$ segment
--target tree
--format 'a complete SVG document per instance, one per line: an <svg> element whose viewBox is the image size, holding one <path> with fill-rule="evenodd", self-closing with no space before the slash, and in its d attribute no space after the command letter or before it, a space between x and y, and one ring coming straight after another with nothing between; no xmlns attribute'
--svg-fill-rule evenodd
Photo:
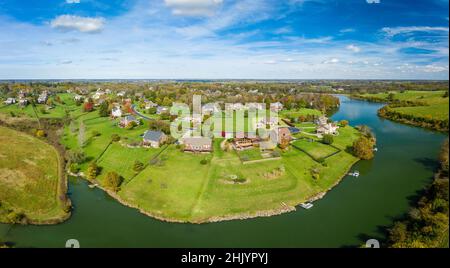
<svg viewBox="0 0 450 268"><path fill-rule="evenodd" d="M99 110L99 115L102 117L107 117L109 116L108 103L105 101L100 105Z"/></svg>
<svg viewBox="0 0 450 268"><path fill-rule="evenodd" d="M83 121L81 121L79 127L78 140L78 144L81 148L85 146L85 142L86 136L85 131L86 133L85 126L85 125Z"/></svg>
<svg viewBox="0 0 450 268"><path fill-rule="evenodd" d="M372 140L364 136L361 136L360 138L353 143L353 153L355 156L364 160L369 160L373 158L374 157L373 148L374 144Z"/></svg>
<svg viewBox="0 0 450 268"><path fill-rule="evenodd" d="M325 144L329 145L333 144L334 140L334 139L333 135L329 134L325 134L323 137L322 142Z"/></svg>
<svg viewBox="0 0 450 268"><path fill-rule="evenodd" d="M105 181L105 186L111 190L115 192L118 192L123 181L123 178L120 176L115 172L110 172L106 174Z"/></svg>
<svg viewBox="0 0 450 268"><path fill-rule="evenodd" d="M89 180L93 180L98 176L99 172L99 168L95 162L91 162L93 163L90 163L87 170L87 174L86 175Z"/></svg>
<svg viewBox="0 0 450 268"><path fill-rule="evenodd" d="M83 107L83 111L85 112L89 112L93 111L94 107L94 104L92 102L88 101L89 102L84 103Z"/></svg>
<svg viewBox="0 0 450 268"><path fill-rule="evenodd" d="M345 120L341 120L339 123L340 126L343 127L347 127L345 126L349 125L349 121Z"/></svg>

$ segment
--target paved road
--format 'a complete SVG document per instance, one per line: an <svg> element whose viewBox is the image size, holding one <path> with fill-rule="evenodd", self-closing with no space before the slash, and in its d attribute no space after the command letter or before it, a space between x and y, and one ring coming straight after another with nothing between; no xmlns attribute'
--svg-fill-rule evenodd
<svg viewBox="0 0 450 268"><path fill-rule="evenodd" d="M131 108L134 114L138 115L139 116L148 121L152 121L156 119L152 118L150 118L144 115L135 109L136 105L132 105Z"/></svg>

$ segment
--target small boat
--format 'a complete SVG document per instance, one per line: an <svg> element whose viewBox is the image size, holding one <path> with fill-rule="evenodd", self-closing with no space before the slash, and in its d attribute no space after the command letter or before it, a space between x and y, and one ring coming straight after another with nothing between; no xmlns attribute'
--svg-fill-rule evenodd
<svg viewBox="0 0 450 268"><path fill-rule="evenodd" d="M374 152L378 152L378 148L374 148L373 150Z"/></svg>
<svg viewBox="0 0 450 268"><path fill-rule="evenodd" d="M89 184L88 187L92 189L98 186L98 184Z"/></svg>
<svg viewBox="0 0 450 268"><path fill-rule="evenodd" d="M359 171L355 171L350 173L347 175L355 177L359 177L360 175Z"/></svg>
<svg viewBox="0 0 450 268"><path fill-rule="evenodd" d="M300 204L301 207L305 209L310 209L314 206L313 205L312 203L304 203Z"/></svg>

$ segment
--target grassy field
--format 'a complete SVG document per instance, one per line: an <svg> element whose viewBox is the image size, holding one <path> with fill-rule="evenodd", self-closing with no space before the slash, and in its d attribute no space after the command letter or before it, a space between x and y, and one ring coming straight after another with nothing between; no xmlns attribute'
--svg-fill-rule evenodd
<svg viewBox="0 0 450 268"><path fill-rule="evenodd" d="M100 117L96 111L79 116L75 122L75 127L79 126L82 121L85 126L87 141L82 149L91 161L96 160L102 171L96 180L103 186L106 172L115 171L125 179L118 194L121 200L156 217L172 220L191 222L203 222L225 217L240 215L256 215L261 211L276 211L288 205L296 205L333 186L357 159L344 151L330 158L338 160L330 162L327 158L328 165L320 165L305 153L293 148L281 153L281 159L260 163L242 163L238 155L248 156L249 160L257 160L262 159L259 149L237 152L225 152L220 147L221 139L214 139L214 154L197 154L183 153L173 145L159 149L127 148L126 143L141 140L141 136L147 128L147 124L128 130L117 127L117 121ZM69 150L79 148L77 128L66 126L62 142ZM350 146L357 133L352 127L344 128L342 134L334 140L338 146ZM136 160L149 165L142 171L136 174L132 168ZM310 170L319 166L322 180L313 180ZM112 133L121 136L121 143L110 143ZM101 136L94 137L90 134L97 130ZM85 171L87 167L87 163L81 165L81 170ZM202 159L207 161L202 164Z"/></svg>
<svg viewBox="0 0 450 268"><path fill-rule="evenodd" d="M417 102L423 103L428 106L405 107L401 107L393 108L391 109L402 114L411 115L417 117L429 118L441 120L448 120L449 114L449 97L443 98L445 91L407 91L402 93L396 92L383 93L373 94L364 94L360 97L367 98L373 98L377 99L381 101L386 101L390 93L394 94L393 99L395 100Z"/></svg>
<svg viewBox="0 0 450 268"><path fill-rule="evenodd" d="M300 109L284 110L280 112L280 117L285 118L294 117L298 117L302 116L311 115L321 116L322 114L322 112L318 110L305 108Z"/></svg>
<svg viewBox="0 0 450 268"><path fill-rule="evenodd" d="M305 139L300 139L293 142L293 145L297 148L305 152L310 155L316 160L323 159L337 152L338 152L338 150L332 146L326 145L316 141L312 141Z"/></svg>
<svg viewBox="0 0 450 268"><path fill-rule="evenodd" d="M22 213L30 220L34 222L39 222L53 220L64 217L66 214L63 209L63 204L59 197L59 185L60 181L59 172L59 156L55 149L51 146L36 138L27 135L4 127L0 127L0 200L1 204L0 211L0 221L5 222L7 217L8 209L18 213Z"/></svg>

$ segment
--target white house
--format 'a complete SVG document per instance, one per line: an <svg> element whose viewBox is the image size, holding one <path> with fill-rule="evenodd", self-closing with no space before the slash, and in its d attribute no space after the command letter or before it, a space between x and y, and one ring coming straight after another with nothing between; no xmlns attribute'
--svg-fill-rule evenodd
<svg viewBox="0 0 450 268"><path fill-rule="evenodd" d="M14 98L6 98L8 99L4 101L4 104L8 105L13 104L17 103L16 102L16 99Z"/></svg>
<svg viewBox="0 0 450 268"><path fill-rule="evenodd" d="M271 111L277 112L281 111L284 107L282 103L278 102L270 104L270 107Z"/></svg>
<svg viewBox="0 0 450 268"><path fill-rule="evenodd" d="M208 103L202 106L202 112L204 115L207 114L209 115L220 112L221 110L220 105L217 103Z"/></svg>
<svg viewBox="0 0 450 268"><path fill-rule="evenodd" d="M111 117L115 118L119 118L122 117L122 111L120 107L118 106L116 106L112 108L111 113Z"/></svg>

